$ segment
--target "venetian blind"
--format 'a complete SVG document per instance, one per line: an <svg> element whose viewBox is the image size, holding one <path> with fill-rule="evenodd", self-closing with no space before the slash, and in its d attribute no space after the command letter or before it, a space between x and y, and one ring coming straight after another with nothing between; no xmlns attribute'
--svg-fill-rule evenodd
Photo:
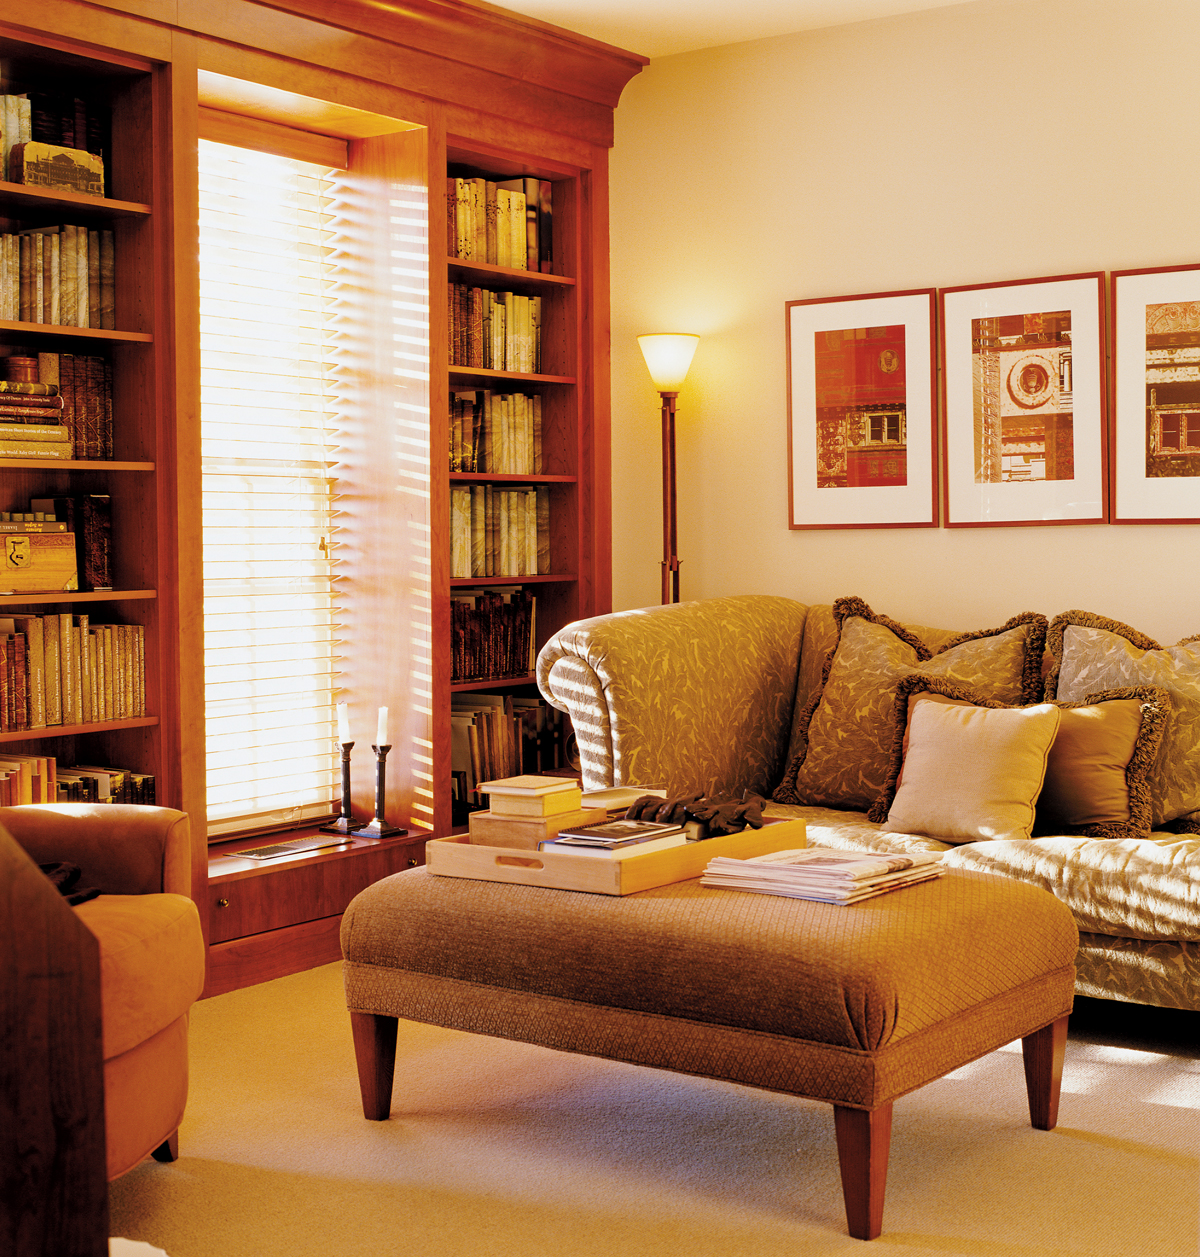
<svg viewBox="0 0 1200 1257"><path fill-rule="evenodd" d="M207 798L210 837L328 817L340 778L333 718L337 665L337 603L331 547L337 429L330 224L333 170L290 158L203 140L199 152L201 393Z"/></svg>

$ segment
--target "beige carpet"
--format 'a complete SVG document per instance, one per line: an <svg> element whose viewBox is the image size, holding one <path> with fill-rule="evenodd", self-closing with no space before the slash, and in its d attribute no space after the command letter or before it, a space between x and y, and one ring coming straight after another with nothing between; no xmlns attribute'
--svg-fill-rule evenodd
<svg viewBox="0 0 1200 1257"><path fill-rule="evenodd" d="M830 1108L816 1103L402 1022L392 1118L383 1124L362 1119L338 964L201 1002L192 1013L192 1092L175 1165L148 1162L111 1186L112 1232L162 1247L172 1257L541 1257L800 1257L865 1251L846 1235ZM909 1257L1193 1257L1198 1252L1200 1176L1200 1015L1084 1001L1073 1020L1058 1129L1048 1134L1029 1128L1019 1044L1002 1050L896 1103L884 1234L868 1251Z"/></svg>

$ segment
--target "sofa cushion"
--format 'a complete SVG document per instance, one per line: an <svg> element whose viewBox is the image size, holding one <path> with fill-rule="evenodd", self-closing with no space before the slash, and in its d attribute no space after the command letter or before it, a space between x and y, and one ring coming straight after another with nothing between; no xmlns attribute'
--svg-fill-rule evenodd
<svg viewBox="0 0 1200 1257"><path fill-rule="evenodd" d="M1200 759L1195 750L1200 741L1200 639L1187 639L1167 649L1130 626L1085 612L1071 610L1054 618L1046 641L1053 661L1046 682L1046 697L1076 702L1092 692L1130 686L1155 686L1169 693L1171 707L1160 746L1148 776L1154 827L1172 823L1172 828L1200 832Z"/></svg>
<svg viewBox="0 0 1200 1257"><path fill-rule="evenodd" d="M860 598L843 598L833 605L840 636L825 663L822 687L811 696L801 717L804 736L772 798L778 803L809 804L866 811L876 800L887 779L891 755L896 684L915 669L967 683L986 696L1012 705L1039 699L1046 618L1029 612L1013 618L997 629L957 635L934 654L920 638L892 620L875 614Z"/></svg>
<svg viewBox="0 0 1200 1257"><path fill-rule="evenodd" d="M979 843L955 847L942 858L946 866L997 874L1036 885L1054 894L1070 908L1080 929L1091 933L1150 940L1200 941L1200 837L1157 833L1148 839L1121 841L1062 836L1035 838L1029 841Z"/></svg>
<svg viewBox="0 0 1200 1257"><path fill-rule="evenodd" d="M152 1037L185 1013L199 997L204 984L205 953L196 906L188 897L174 894L143 894L135 895L103 895L74 909L98 940L100 953L104 1060L111 1059Z"/></svg>
<svg viewBox="0 0 1200 1257"><path fill-rule="evenodd" d="M908 722L908 744L885 825L894 831L933 836L951 843L1030 837L1051 747L1062 715L1053 704L1045 703L1027 707L986 707L963 703L944 703L917 697Z"/></svg>
<svg viewBox="0 0 1200 1257"><path fill-rule="evenodd" d="M1147 778L1160 742L1171 703L1165 691L1152 687L1133 687L1090 695L1079 703L1055 702L1061 716L1058 732L1051 747L1041 794L1036 796L1035 834L1085 834L1096 838L1147 838L1151 830L1151 805ZM912 674L898 682L892 760L888 782L868 814L871 820L897 827L888 816L907 754L912 711L918 701L993 709L1003 706L966 687L942 678Z"/></svg>
<svg viewBox="0 0 1200 1257"><path fill-rule="evenodd" d="M809 846L831 847L842 850L910 853L931 851L942 852L950 850L950 844L925 835L914 835L891 832L882 824L870 821L863 812L836 810L816 806L786 805L771 802L764 809L764 816L771 818L804 820L806 824L806 839Z"/></svg>

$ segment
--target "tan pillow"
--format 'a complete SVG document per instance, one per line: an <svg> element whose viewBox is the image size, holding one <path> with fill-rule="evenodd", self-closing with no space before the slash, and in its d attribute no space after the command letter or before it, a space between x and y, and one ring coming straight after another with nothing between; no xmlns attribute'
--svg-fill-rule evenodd
<svg viewBox="0 0 1200 1257"><path fill-rule="evenodd" d="M1069 611L1054 618L1046 642L1053 661L1046 683L1046 697L1078 702L1093 692L1128 687L1157 687L1169 695L1170 709L1159 749L1148 775L1153 827L1200 832L1200 801L1200 640L1187 639L1167 649L1127 625L1080 611Z"/></svg>
<svg viewBox="0 0 1200 1257"><path fill-rule="evenodd" d="M865 811L875 802L887 781L891 761L896 685L915 669L961 682L989 699L1012 705L1038 701L1041 689L1041 664L1047 620L1038 614L1025 613L992 630L958 635L934 654L918 637L887 617L877 615L859 598L841 598L833 605L840 635L826 662L822 685L813 695L801 717L803 732L783 779L772 795L775 802Z"/></svg>
<svg viewBox="0 0 1200 1257"><path fill-rule="evenodd" d="M1161 740L1170 705L1166 692L1150 686L1095 693L1079 703L1055 703L1063 715L1051 749L1042 793L1038 800L1034 834L1081 834L1100 839L1148 838L1151 828L1151 801L1146 779ZM917 700L994 708L1001 705L943 679L914 674L901 680L897 688L896 727L890 780L868 815L875 822L886 821L895 789L895 781L907 750L909 723Z"/></svg>
<svg viewBox="0 0 1200 1257"><path fill-rule="evenodd" d="M1042 787L1050 750L1059 726L1061 713L1051 702L1020 708L995 708L935 702L919 696L909 722L909 744L885 825L891 831L932 836L951 843L1029 838L1032 833L1037 799Z"/></svg>

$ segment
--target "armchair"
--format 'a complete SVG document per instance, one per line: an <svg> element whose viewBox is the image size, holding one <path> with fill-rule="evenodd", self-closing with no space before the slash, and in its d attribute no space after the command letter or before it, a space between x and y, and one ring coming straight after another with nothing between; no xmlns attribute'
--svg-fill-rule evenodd
<svg viewBox="0 0 1200 1257"><path fill-rule="evenodd" d="M0 824L36 865L63 861L81 867L80 886L98 887L102 895L72 910L99 943L106 1165L108 1181L120 1176L152 1154L161 1160L174 1160L187 1091L187 1022L189 1009L202 992L206 954L197 909L191 898L191 851L188 815L173 809L125 805L45 804L0 809Z"/></svg>

